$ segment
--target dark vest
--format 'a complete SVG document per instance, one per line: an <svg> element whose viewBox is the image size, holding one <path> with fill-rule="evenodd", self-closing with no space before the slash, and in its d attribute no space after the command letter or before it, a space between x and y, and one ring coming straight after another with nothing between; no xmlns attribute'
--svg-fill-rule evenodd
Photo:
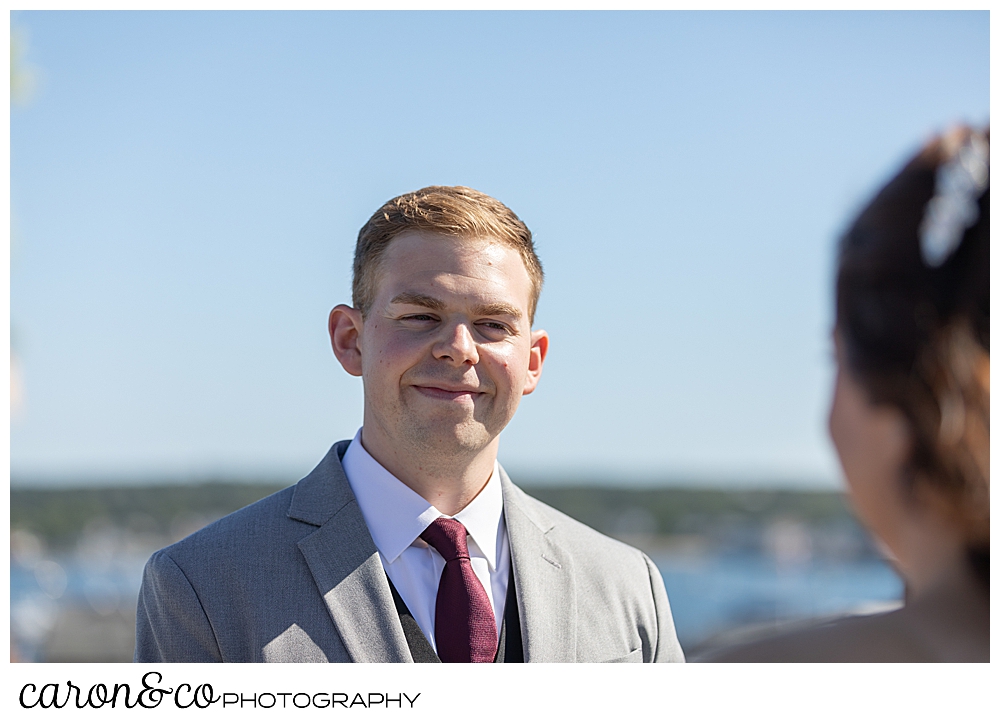
<svg viewBox="0 0 1000 723"><path fill-rule="evenodd" d="M523 663L524 659L518 608L512 567L508 577L508 583L504 614L499 634L498 648L494 663ZM418 625L390 579L386 576L409 650L415 663L438 663L442 662Z"/></svg>

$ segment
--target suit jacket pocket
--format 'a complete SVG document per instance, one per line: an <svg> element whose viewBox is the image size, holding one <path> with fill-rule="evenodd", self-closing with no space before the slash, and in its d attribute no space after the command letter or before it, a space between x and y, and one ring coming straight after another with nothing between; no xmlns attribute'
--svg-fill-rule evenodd
<svg viewBox="0 0 1000 723"><path fill-rule="evenodd" d="M643 663L643 653L641 647L623 656L607 660L601 661L603 663Z"/></svg>

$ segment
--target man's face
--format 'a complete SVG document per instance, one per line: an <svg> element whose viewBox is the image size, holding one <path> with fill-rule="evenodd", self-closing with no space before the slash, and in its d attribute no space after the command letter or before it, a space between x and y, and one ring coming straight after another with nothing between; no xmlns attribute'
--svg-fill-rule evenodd
<svg viewBox="0 0 1000 723"><path fill-rule="evenodd" d="M361 326L358 341L365 396L365 437L377 433L385 442L433 449L447 455L477 452L491 443L513 417L522 395L533 391L538 381L547 345L545 332L532 332L528 315L532 285L518 251L493 240L464 240L431 233L407 232L392 240L382 259L374 301Z"/></svg>

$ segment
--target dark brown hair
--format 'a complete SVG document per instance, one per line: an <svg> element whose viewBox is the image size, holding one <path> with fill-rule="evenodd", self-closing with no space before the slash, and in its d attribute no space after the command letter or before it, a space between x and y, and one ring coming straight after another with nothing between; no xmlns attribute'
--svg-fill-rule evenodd
<svg viewBox="0 0 1000 723"><path fill-rule="evenodd" d="M844 347L846 366L876 404L888 404L900 409L908 421L913 437L913 450L904 478L908 486L929 485L943 492L966 535L969 558L978 575L988 583L989 547L989 185L978 201L979 219L965 231L956 250L937 268L925 262L920 249L920 227L935 189L937 168L950 160L972 131L962 127L932 141L895 176L866 207L841 240L836 288L836 325Z"/></svg>
<svg viewBox="0 0 1000 723"><path fill-rule="evenodd" d="M513 248L519 252L532 284L528 320L533 321L543 281L543 270L535 251L530 230L506 205L486 194L464 186L431 186L392 198L375 212L359 232L353 264L353 305L367 315L375 295L381 259L392 239L406 231L417 230L447 235L460 239L489 239Z"/></svg>

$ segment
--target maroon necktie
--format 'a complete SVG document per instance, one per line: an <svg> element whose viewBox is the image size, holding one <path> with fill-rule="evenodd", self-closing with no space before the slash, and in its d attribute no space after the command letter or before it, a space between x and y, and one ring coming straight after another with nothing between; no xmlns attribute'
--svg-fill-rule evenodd
<svg viewBox="0 0 1000 723"><path fill-rule="evenodd" d="M472 567L467 544L467 530L460 521L439 516L420 536L444 558L445 564L440 580L436 601L435 630L438 657L444 662L494 662L498 643L497 630L493 609L487 594Z"/></svg>

